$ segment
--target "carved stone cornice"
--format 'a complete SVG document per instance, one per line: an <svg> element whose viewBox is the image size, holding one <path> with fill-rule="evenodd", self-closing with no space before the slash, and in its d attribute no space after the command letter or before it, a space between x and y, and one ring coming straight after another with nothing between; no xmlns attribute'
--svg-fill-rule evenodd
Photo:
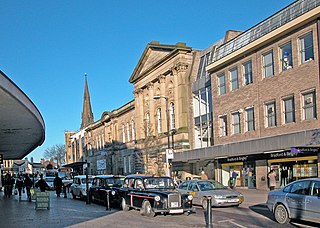
<svg viewBox="0 0 320 228"><path fill-rule="evenodd" d="M143 93L143 90L140 88L138 88L133 91L134 96L140 96L138 95Z"/></svg>
<svg viewBox="0 0 320 228"><path fill-rule="evenodd" d="M152 82L148 82L146 85L147 89L150 90L154 88L154 84Z"/></svg>
<svg viewBox="0 0 320 228"><path fill-rule="evenodd" d="M161 75L158 76L158 79L159 83L165 83L166 81L166 76L161 74Z"/></svg>
<svg viewBox="0 0 320 228"><path fill-rule="evenodd" d="M186 71L188 68L188 64L183 62L178 62L180 63L175 64L173 68L171 69L177 73L183 72L187 72Z"/></svg>

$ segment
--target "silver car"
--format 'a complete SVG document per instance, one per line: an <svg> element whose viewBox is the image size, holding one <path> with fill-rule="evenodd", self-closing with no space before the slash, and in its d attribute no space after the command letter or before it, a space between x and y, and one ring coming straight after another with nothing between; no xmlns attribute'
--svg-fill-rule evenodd
<svg viewBox="0 0 320 228"><path fill-rule="evenodd" d="M215 207L226 206L238 206L245 200L242 194L225 186L218 182L213 180L188 180L190 181L185 181L181 183L178 187L178 191L184 193L188 193L193 195L193 204L197 205L201 205L204 209L207 208L207 195L212 197L211 205Z"/></svg>
<svg viewBox="0 0 320 228"><path fill-rule="evenodd" d="M82 199L86 198L87 194L86 189L86 175L79 175L74 177L73 182L71 185L70 190L71 188L71 193L73 197L73 199L76 199L76 197L80 197L78 198ZM93 176L89 175L88 178L88 185L90 189L93 180Z"/></svg>
<svg viewBox="0 0 320 228"><path fill-rule="evenodd" d="M299 180L291 183L279 190L275 191L269 192L268 196L267 205L269 209L274 215L276 221L281 224L285 224L289 223L290 219L298 219L310 221L320 223L320 178L309 178L307 179Z"/></svg>

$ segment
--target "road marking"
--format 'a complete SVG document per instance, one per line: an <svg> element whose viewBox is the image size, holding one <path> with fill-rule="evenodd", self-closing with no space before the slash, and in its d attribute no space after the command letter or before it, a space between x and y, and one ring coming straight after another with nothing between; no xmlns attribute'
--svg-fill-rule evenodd
<svg viewBox="0 0 320 228"><path fill-rule="evenodd" d="M234 219L230 219L228 220L224 220L218 221L218 223L227 222L232 223L232 224L242 228L248 228L246 227L241 225L235 222L234 223Z"/></svg>

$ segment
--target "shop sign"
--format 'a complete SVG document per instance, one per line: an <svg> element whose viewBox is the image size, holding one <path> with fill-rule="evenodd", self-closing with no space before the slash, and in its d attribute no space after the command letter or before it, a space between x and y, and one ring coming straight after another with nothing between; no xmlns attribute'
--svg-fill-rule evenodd
<svg viewBox="0 0 320 228"><path fill-rule="evenodd" d="M231 157L227 158L227 162L243 162L247 161L248 157L249 156L239 156L235 157Z"/></svg>
<svg viewBox="0 0 320 228"><path fill-rule="evenodd" d="M0 164L3 164L3 154L0 154Z"/></svg>

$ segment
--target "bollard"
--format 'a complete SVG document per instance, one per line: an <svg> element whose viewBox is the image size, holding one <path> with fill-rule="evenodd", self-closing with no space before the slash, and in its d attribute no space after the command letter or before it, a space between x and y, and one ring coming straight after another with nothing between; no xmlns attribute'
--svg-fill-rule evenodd
<svg viewBox="0 0 320 228"><path fill-rule="evenodd" d="M207 198L207 221L206 228L213 228L212 217L212 206L211 204L212 198L213 197L209 196Z"/></svg>
<svg viewBox="0 0 320 228"><path fill-rule="evenodd" d="M109 197L110 190L106 190L107 197L106 200L106 210L111 210L110 206L110 202Z"/></svg>

